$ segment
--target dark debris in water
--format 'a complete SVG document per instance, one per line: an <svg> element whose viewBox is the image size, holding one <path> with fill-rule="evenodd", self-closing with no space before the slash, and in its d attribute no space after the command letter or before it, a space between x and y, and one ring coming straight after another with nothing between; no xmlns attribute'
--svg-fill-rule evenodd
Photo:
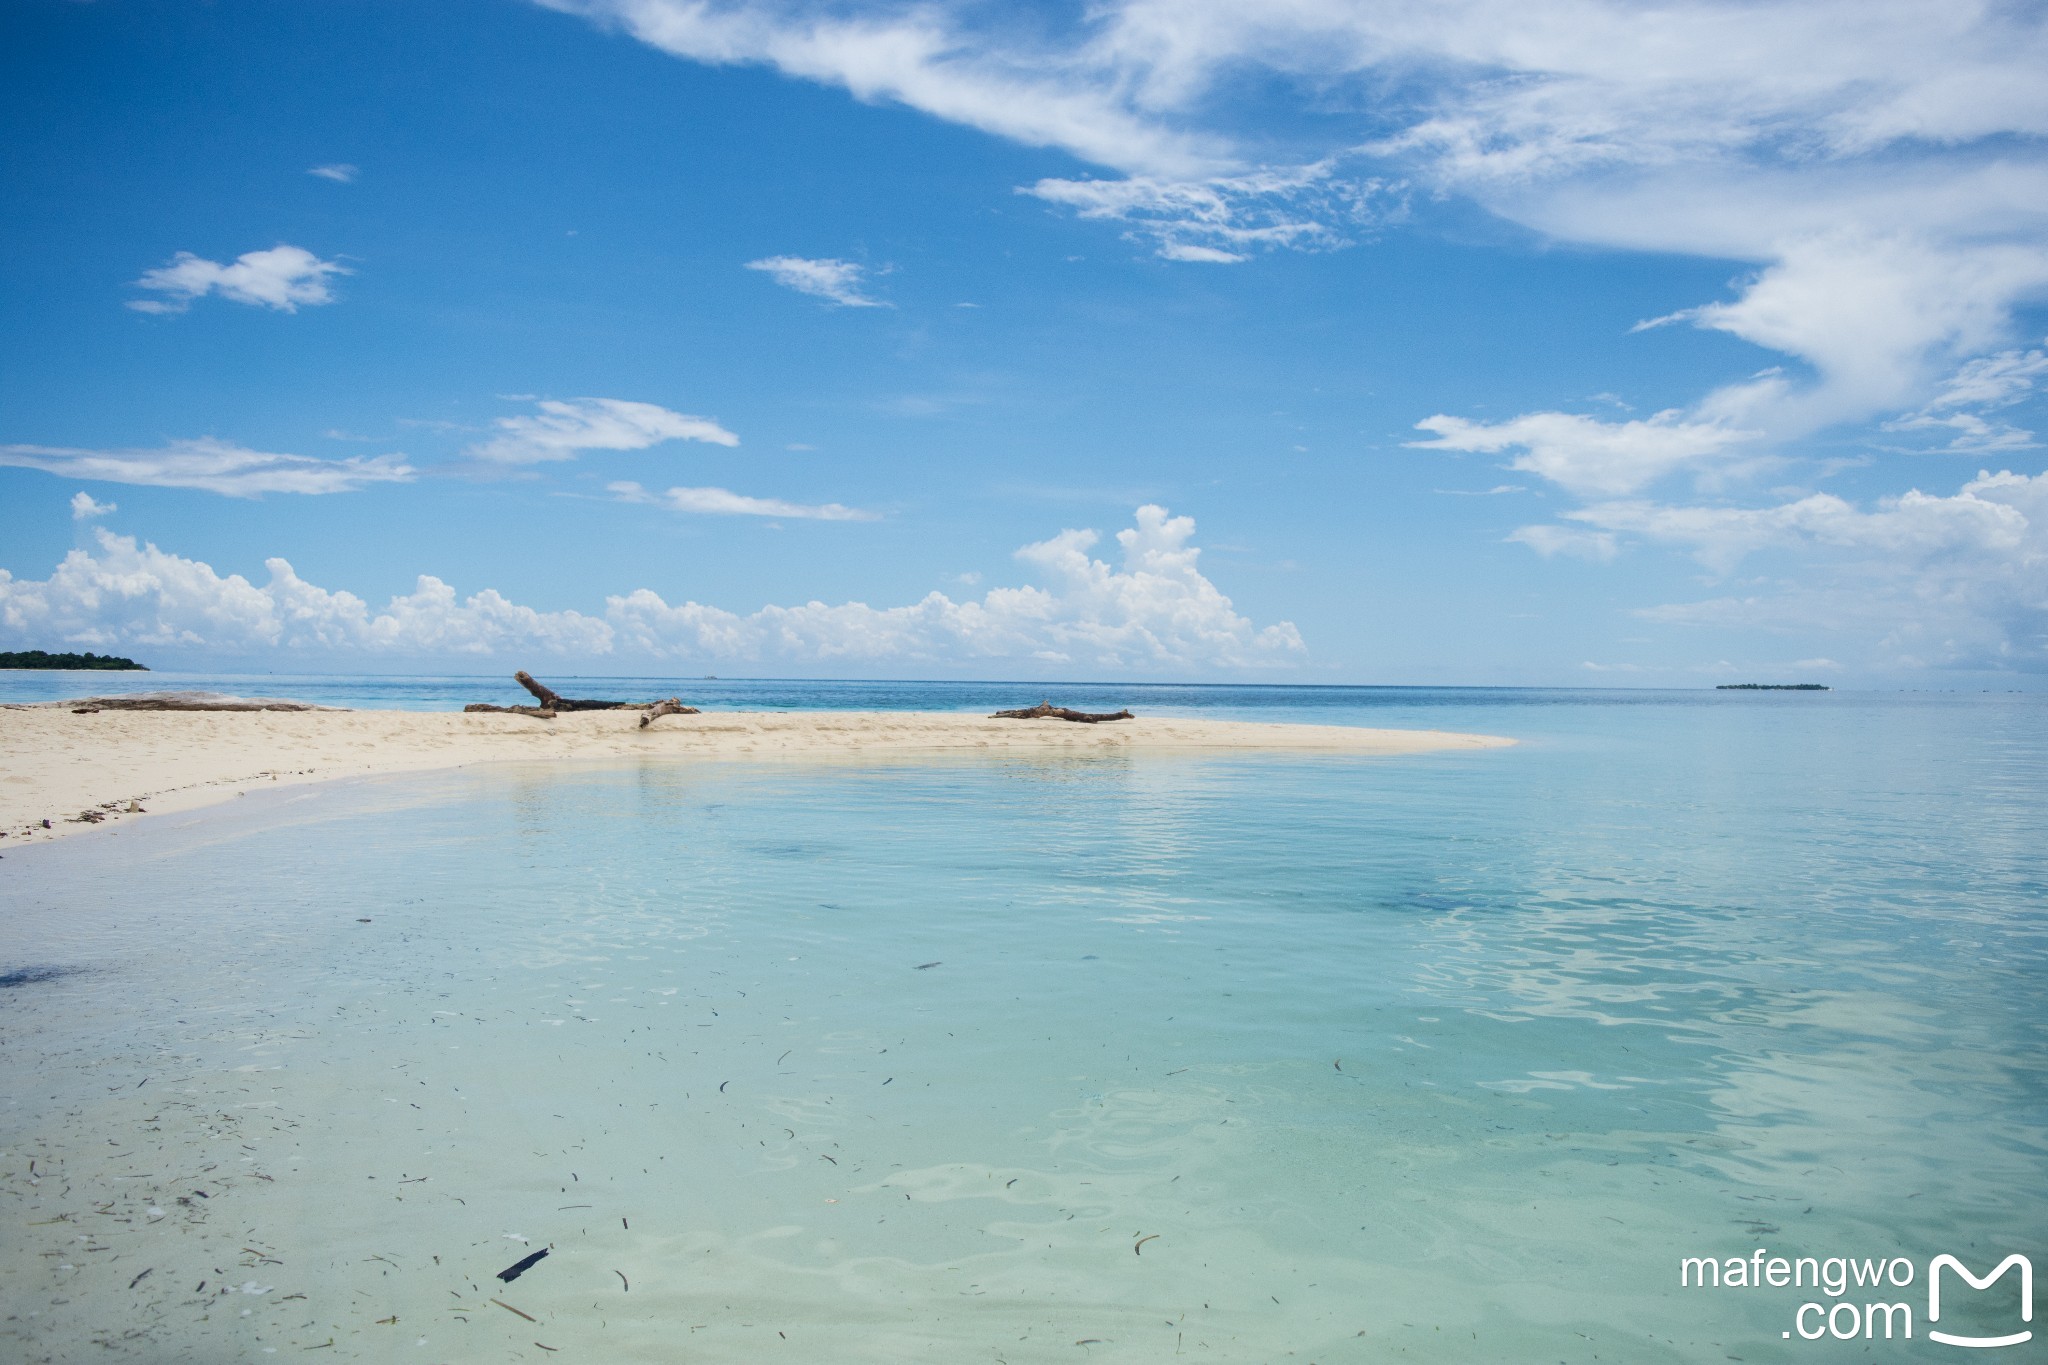
<svg viewBox="0 0 2048 1365"><path fill-rule="evenodd" d="M0 989L11 988L43 983L76 974L79 969L75 968L52 966L22 968L0 974Z"/></svg>
<svg viewBox="0 0 2048 1365"><path fill-rule="evenodd" d="M522 1259L513 1265L498 1273L497 1278L509 1284L550 1254L549 1248L543 1248Z"/></svg>

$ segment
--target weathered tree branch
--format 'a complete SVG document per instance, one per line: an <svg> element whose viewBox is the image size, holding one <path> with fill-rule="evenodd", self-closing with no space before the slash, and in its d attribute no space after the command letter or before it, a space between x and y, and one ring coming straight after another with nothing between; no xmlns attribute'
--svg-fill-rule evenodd
<svg viewBox="0 0 2048 1365"><path fill-rule="evenodd" d="M522 670L515 673L514 678L541 703L537 706L501 706L485 703L473 703L464 707L465 713L514 714L553 721L560 711L641 710L640 725L643 729L662 716L701 714L697 709L683 705L677 697L646 703L564 698Z"/></svg>
<svg viewBox="0 0 2048 1365"><path fill-rule="evenodd" d="M543 708L555 711L617 710L643 708L651 703L624 702L607 700L563 698L522 670L515 673L514 678L538 700Z"/></svg>
<svg viewBox="0 0 2048 1365"><path fill-rule="evenodd" d="M1092 724L1134 718L1133 713L1127 709L1113 713L1086 713L1062 707L1055 707L1047 700L1034 707L993 713L991 718L1032 719L1058 719L1071 722Z"/></svg>
<svg viewBox="0 0 2048 1365"><path fill-rule="evenodd" d="M72 705L74 714L87 714L104 710L157 711L254 712L258 711L301 712L335 709L304 703L282 701L164 697L92 697L80 699Z"/></svg>

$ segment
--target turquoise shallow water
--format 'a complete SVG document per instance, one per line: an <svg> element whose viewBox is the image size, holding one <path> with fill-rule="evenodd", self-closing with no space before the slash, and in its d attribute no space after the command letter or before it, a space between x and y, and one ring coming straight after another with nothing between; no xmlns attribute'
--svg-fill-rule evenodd
<svg viewBox="0 0 2048 1365"><path fill-rule="evenodd" d="M0 991L0 1356L254 1361L307 1350L364 1360L1554 1360L2041 1359L2040 1343L1975 1354L1926 1342L1925 1264L1949 1251L1981 1271L2012 1250L2048 1270L2048 1005L2048 704L2038 698L1415 692L1339 699L1241 690L1211 708L1514 734L1517 749L1384 760L1127 756L902 764L519 768L305 789L6 855L3 971L28 974ZM1915 1341L1789 1338L1800 1303L1870 1302L1861 1290L1680 1288L1680 1258L1750 1256L1908 1258ZM2000 1331L2019 1310L2011 1276L1984 1294L1949 1293L1940 1327ZM509 1284L494 1274L544 1246L551 1255Z"/></svg>

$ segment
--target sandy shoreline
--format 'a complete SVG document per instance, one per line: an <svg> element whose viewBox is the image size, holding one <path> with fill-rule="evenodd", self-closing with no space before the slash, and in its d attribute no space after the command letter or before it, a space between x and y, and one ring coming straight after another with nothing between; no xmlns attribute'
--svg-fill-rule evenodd
<svg viewBox="0 0 2048 1365"><path fill-rule="evenodd" d="M642 731L634 711L570 713L548 722L518 716L388 711L213 713L112 712L76 716L67 704L0 707L0 849L222 802L254 787L453 768L488 762L658 757L705 760L806 759L978 752L1219 751L1387 755L1502 746L1513 740L1452 732L1151 718L1098 725L991 719L968 714L917 712L729 712L665 718ZM79 819L86 811L101 813L98 822Z"/></svg>

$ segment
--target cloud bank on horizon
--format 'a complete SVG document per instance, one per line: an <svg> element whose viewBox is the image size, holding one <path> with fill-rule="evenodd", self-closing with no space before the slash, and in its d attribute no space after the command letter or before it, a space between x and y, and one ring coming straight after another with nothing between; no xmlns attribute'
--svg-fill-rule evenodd
<svg viewBox="0 0 2048 1365"><path fill-rule="evenodd" d="M1199 570L1193 520L1147 504L1116 538L1122 553L1119 567L1090 555L1099 534L1071 528L1014 555L1043 584L992 589L979 600L955 601L937 590L906 606L877 608L858 602L767 606L747 615L686 600L675 605L647 587L606 598L602 614L535 610L488 588L464 598L431 574L374 614L362 597L306 582L282 557L266 560L269 581L262 585L99 527L92 548L73 550L46 580L18 580L0 568L0 635L88 646L150 647L234 656L277 650L313 657L521 656L534 652L584 659L614 656L713 662L828 664L841 661L951 665L974 660L1138 672L1224 666L1257 669L1289 664L1304 650L1300 634L1289 621L1256 627ZM80 518L113 511L86 498Z"/></svg>

